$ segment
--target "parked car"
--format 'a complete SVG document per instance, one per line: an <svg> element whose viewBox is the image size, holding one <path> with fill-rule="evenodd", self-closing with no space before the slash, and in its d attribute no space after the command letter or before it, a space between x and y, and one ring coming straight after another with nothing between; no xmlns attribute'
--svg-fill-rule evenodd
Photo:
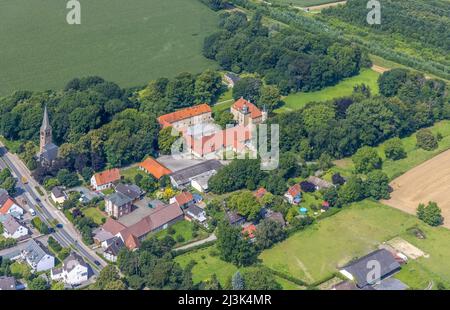
<svg viewBox="0 0 450 310"><path fill-rule="evenodd" d="M36 216L36 213L34 209L30 208L29 211L29 212L32 216Z"/></svg>

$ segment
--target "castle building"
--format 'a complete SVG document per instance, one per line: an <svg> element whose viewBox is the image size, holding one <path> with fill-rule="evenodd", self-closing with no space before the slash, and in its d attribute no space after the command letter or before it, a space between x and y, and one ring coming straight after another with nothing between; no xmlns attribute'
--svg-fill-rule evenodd
<svg viewBox="0 0 450 310"><path fill-rule="evenodd" d="M37 156L39 162L47 164L51 164L57 157L58 153L58 148L52 141L52 128L50 124L48 114L47 108L45 105L43 121L42 125L40 129L40 147Z"/></svg>
<svg viewBox="0 0 450 310"><path fill-rule="evenodd" d="M262 123L267 119L267 115L266 111L262 111L252 103L242 98L238 100L231 106L230 111L233 116L234 120L238 122L238 124L245 126L252 125L256 125Z"/></svg>

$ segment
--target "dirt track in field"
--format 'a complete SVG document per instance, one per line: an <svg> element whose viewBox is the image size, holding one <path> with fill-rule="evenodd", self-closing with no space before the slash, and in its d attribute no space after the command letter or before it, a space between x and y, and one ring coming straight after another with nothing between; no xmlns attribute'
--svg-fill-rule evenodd
<svg viewBox="0 0 450 310"><path fill-rule="evenodd" d="M416 214L416 210L419 203L428 203L430 200L436 202L441 209L444 220L444 226L450 229L450 150L440 154L418 166L392 181L390 185L394 190L391 194L391 199L381 201L383 203L411 214Z"/></svg>
<svg viewBox="0 0 450 310"><path fill-rule="evenodd" d="M348 2L346 1L337 1L339 2L335 2L319 5L306 7L310 10L312 11L321 10L330 7L336 6L341 4L345 4Z"/></svg>

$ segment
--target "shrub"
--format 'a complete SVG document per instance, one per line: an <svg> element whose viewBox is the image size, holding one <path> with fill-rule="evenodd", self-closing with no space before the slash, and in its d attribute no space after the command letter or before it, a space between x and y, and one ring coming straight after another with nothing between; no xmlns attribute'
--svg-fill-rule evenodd
<svg viewBox="0 0 450 310"><path fill-rule="evenodd" d="M176 241L179 243L181 243L185 241L185 238L181 235L177 235L176 237Z"/></svg>
<svg viewBox="0 0 450 310"><path fill-rule="evenodd" d="M422 129L417 132L416 138L417 140L417 145L418 147L423 149L429 151L436 149L438 147L438 143L437 139L429 129Z"/></svg>
<svg viewBox="0 0 450 310"><path fill-rule="evenodd" d="M385 143L385 150L384 150L386 158L393 160L398 160L406 157L406 153L403 147L403 146L402 142L400 138L395 138L390 140Z"/></svg>

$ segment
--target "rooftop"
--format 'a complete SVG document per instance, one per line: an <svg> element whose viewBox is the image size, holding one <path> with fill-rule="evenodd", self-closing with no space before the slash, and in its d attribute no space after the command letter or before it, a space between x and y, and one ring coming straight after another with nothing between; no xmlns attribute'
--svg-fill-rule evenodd
<svg viewBox="0 0 450 310"><path fill-rule="evenodd" d="M120 170L116 168L108 170L95 174L94 176L97 186L106 185L104 184L112 183L117 181L121 178L120 174Z"/></svg>
<svg viewBox="0 0 450 310"><path fill-rule="evenodd" d="M109 201L114 205L119 207L130 203L132 202L132 199L126 195L121 193L122 192L116 192L112 194L105 197L105 200Z"/></svg>
<svg viewBox="0 0 450 310"><path fill-rule="evenodd" d="M223 166L218 160L208 160L203 162L202 162L193 166L185 168L171 174L171 178L179 185L183 185L189 183L191 179L210 171L216 171L220 170Z"/></svg>
<svg viewBox="0 0 450 310"><path fill-rule="evenodd" d="M158 122L159 122L161 126L166 127L170 126L174 123L185 119L200 115L206 113L211 113L212 111L208 104L201 104L191 107L190 107L167 114L158 117Z"/></svg>
<svg viewBox="0 0 450 310"><path fill-rule="evenodd" d="M149 157L139 164L139 166L147 171L151 174L157 179L159 179L164 176L170 174L172 171L167 168L152 157Z"/></svg>
<svg viewBox="0 0 450 310"><path fill-rule="evenodd" d="M241 98L235 102L232 106L232 108L241 112L245 112L246 109L250 114L250 117L253 119L257 118L262 117L262 113L255 105L248 101L243 98Z"/></svg>
<svg viewBox="0 0 450 310"><path fill-rule="evenodd" d="M131 184L123 184L121 183L115 186L116 193L117 192L118 192L124 195L133 200L134 200L140 197L142 193L142 191L137 185Z"/></svg>

